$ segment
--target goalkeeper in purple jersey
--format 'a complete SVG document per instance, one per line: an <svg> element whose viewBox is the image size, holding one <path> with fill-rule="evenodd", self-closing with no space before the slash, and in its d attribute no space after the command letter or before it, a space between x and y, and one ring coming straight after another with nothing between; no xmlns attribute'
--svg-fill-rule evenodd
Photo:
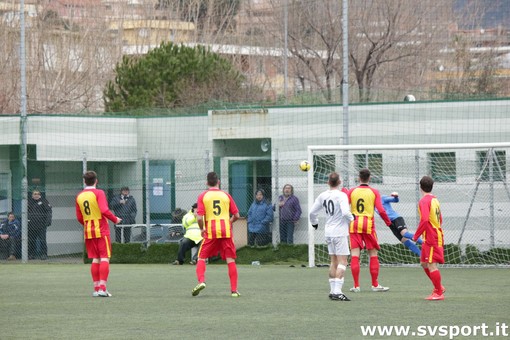
<svg viewBox="0 0 510 340"><path fill-rule="evenodd" d="M399 203L399 197L397 192L394 192L389 195L381 195L382 204L387 213L387 214L391 221L391 225L389 226L395 236L401 242L409 249L414 253L419 256L421 255L421 252L417 245L412 241L414 234L409 232L406 225L404 218L398 213L392 207L391 203ZM418 238L417 243L421 245L423 242L421 238Z"/></svg>

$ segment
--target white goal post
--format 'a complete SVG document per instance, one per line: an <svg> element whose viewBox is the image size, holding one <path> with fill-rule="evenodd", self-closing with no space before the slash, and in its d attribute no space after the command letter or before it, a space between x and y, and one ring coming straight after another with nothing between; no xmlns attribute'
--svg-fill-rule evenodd
<svg viewBox="0 0 510 340"><path fill-rule="evenodd" d="M316 197L327 188L327 175L333 171L339 172L344 186L350 188L357 185L358 169L367 168L371 171L371 185L384 195L395 191L399 192L400 203L394 204L394 209L403 216L410 232L415 232L418 220L417 203L420 198L419 185L420 178L425 175L432 176L435 182L433 192L441 202L445 240L445 259L447 265L510 265L510 224L507 219L510 214L510 189L508 185L509 176L510 142L493 143L423 144L383 145L318 145L308 146L308 160L311 166L308 176L308 212ZM418 264L420 259L401 244L378 216L375 221L379 242L382 246L380 254L381 263L391 265ZM330 263L324 239L324 216L321 215L318 231L313 230L308 220L308 235L309 267Z"/></svg>

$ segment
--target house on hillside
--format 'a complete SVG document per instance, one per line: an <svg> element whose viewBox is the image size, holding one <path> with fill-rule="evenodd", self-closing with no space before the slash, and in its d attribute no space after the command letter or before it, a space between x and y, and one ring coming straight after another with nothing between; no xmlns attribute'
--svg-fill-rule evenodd
<svg viewBox="0 0 510 340"><path fill-rule="evenodd" d="M119 41L119 45L124 47L126 52L132 47L148 46L157 47L163 42L171 42L177 44L189 42L192 36L195 32L195 25L189 22L169 20L136 19L138 20L113 20L109 22L108 28L110 35Z"/></svg>

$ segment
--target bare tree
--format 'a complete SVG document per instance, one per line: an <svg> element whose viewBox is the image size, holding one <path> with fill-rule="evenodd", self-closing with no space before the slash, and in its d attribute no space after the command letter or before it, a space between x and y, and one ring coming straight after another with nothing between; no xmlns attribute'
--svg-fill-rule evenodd
<svg viewBox="0 0 510 340"><path fill-rule="evenodd" d="M439 78L437 86L445 99L456 99L468 97L490 97L500 95L505 95L503 90L505 86L501 80L496 77L499 70L497 46L503 45L504 34L500 28L487 29L483 27L485 14L495 11L503 5L498 1L486 1L472 0L462 2L455 12L456 24L451 28L447 47L444 51L441 63L441 72L446 76Z"/></svg>
<svg viewBox="0 0 510 340"><path fill-rule="evenodd" d="M112 40L102 17L100 8L90 8L86 16L75 18L61 17L56 10L42 6L36 16L27 21L26 36L26 73L27 113L64 113L87 112L102 112L102 90L105 83L111 76L114 64L122 52L112 44ZM10 29L12 33L2 35L5 39L2 45L5 50L2 61L2 72L10 75L2 78L9 79L9 90L2 91L2 97L9 99L0 108L2 113L18 112L20 105L20 87L19 58L14 64L9 56L17 56L19 43L19 22L15 22Z"/></svg>
<svg viewBox="0 0 510 340"><path fill-rule="evenodd" d="M16 113L20 111L19 90L19 76L20 72L19 65L19 30L13 27L3 27L0 33L0 76L2 80L0 83L0 113Z"/></svg>
<svg viewBox="0 0 510 340"><path fill-rule="evenodd" d="M448 14L452 4L448 1L411 2L403 0L365 0L351 2L350 13L349 58L352 64L352 68L359 94L359 101L364 102L371 100L372 90L377 83L383 83L382 79L390 80L402 87L415 87L417 82L406 85L401 83L401 80L422 79L429 68L431 60L434 60L434 54L439 52L434 42L443 40L442 36L445 32L449 21Z"/></svg>
<svg viewBox="0 0 510 340"><path fill-rule="evenodd" d="M288 68L292 70L290 78L294 80L298 89L319 90L328 102L332 100L332 91L341 80L335 77L341 70L341 19L340 2L333 0L314 1L294 0L283 1L277 0L268 0L274 14L271 25L262 26L267 39L266 43L276 39L279 48L284 48L285 33L288 38L289 59Z"/></svg>
<svg viewBox="0 0 510 340"><path fill-rule="evenodd" d="M193 41L203 43L225 43L225 41L235 29L236 25L235 17L240 7L241 0L181 0L177 1L163 0L157 0L154 8L159 12L157 17L171 18L175 20L181 20L185 22L190 22L195 24L197 29Z"/></svg>
<svg viewBox="0 0 510 340"><path fill-rule="evenodd" d="M442 40L449 22L448 16L451 12L452 1L440 1L414 2L403 0L350 0L349 5L349 51L350 71L358 91L358 101L371 101L373 87L379 87L405 89L425 82L426 74L431 62L435 58L430 47L434 41ZM291 58L289 67L294 71L293 79L298 79L302 87L308 84L321 91L327 101L331 101L333 89L340 86L342 78L341 52L342 48L341 1L327 0L318 1L288 0L288 8L283 1L270 0L274 10L274 24L279 27L280 41L284 41L283 12L288 11L288 35ZM268 34L276 35L273 30Z"/></svg>

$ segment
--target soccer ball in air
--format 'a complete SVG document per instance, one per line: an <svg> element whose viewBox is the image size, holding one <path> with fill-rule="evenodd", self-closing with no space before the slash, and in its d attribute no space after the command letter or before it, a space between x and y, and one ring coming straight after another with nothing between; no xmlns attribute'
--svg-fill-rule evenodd
<svg viewBox="0 0 510 340"><path fill-rule="evenodd" d="M306 172L310 170L311 166L309 162L307 161L302 161L299 166L300 166L300 170Z"/></svg>

